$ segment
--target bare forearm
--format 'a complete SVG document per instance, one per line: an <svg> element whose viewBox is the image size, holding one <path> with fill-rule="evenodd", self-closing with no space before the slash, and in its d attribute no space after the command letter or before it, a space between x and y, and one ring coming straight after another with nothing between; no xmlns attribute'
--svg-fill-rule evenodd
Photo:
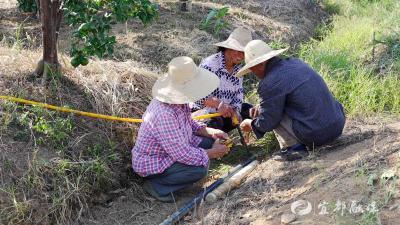
<svg viewBox="0 0 400 225"><path fill-rule="evenodd" d="M208 137L212 137L212 136L214 132L213 132L215 129L207 127L205 127L200 129L199 129L196 134L199 136Z"/></svg>

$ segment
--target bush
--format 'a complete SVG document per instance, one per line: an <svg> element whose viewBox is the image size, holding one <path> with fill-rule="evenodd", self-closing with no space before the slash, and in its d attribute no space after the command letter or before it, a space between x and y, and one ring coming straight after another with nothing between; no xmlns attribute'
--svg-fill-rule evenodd
<svg viewBox="0 0 400 225"><path fill-rule="evenodd" d="M29 12L36 13L38 9L38 7L36 3L36 0L17 0L18 4L18 8L21 10L25 12Z"/></svg>

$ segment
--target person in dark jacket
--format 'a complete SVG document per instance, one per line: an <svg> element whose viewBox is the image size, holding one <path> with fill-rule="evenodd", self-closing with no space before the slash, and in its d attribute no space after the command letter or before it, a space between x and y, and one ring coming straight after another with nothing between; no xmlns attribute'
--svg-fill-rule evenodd
<svg viewBox="0 0 400 225"><path fill-rule="evenodd" d="M243 120L240 126L243 131L247 132L252 130L259 139L267 132L274 131L282 150L274 155L275 160L285 160L290 161L300 159L308 155L307 146L311 148L329 143L339 137L342 133L345 122L345 116L343 107L332 95L322 77L304 62L294 58L282 59L277 56L287 49L275 50L271 49L266 43L260 40L253 40L246 45L245 50L245 60L246 64L237 74L237 76L243 76L251 71L260 79L258 91L261 100L260 104L251 110L251 115L253 119L247 119Z"/></svg>

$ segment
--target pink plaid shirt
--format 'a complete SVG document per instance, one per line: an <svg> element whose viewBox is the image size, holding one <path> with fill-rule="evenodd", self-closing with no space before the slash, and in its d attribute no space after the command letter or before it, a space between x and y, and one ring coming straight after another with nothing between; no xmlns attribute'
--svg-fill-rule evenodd
<svg viewBox="0 0 400 225"><path fill-rule="evenodd" d="M132 165L135 172L142 176L146 176L154 174L159 174L176 162L179 162L187 165L202 166L207 167L209 159L205 150L196 146L202 141L198 136L194 135L199 129L205 126L195 121L191 118L191 112L188 104L181 105L175 104L169 104L163 103L153 98L147 109L143 116L144 122L141 124L135 146L132 150Z"/></svg>

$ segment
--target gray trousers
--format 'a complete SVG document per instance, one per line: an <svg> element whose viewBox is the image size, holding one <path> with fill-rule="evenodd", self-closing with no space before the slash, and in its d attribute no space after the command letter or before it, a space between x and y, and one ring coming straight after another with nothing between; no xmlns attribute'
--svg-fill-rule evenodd
<svg viewBox="0 0 400 225"><path fill-rule="evenodd" d="M145 177L151 184L154 189L162 196L181 190L192 185L206 176L208 168L201 166L191 166L176 162L164 171L163 173L159 174L152 175ZM198 146L205 149L210 149L214 143L214 139L202 137L204 138Z"/></svg>
<svg viewBox="0 0 400 225"><path fill-rule="evenodd" d="M292 119L286 115L284 115L284 116L280 123L278 127L273 130L278 141L281 149L289 147L296 144L300 142L296 136L295 135L292 128Z"/></svg>

